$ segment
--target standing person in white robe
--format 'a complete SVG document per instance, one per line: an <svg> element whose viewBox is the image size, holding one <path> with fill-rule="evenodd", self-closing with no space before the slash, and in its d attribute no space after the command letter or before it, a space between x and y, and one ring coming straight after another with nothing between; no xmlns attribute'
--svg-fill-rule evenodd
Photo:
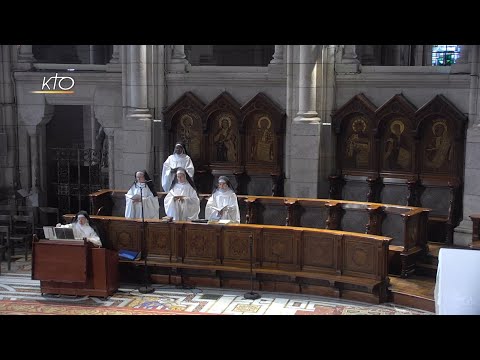
<svg viewBox="0 0 480 360"><path fill-rule="evenodd" d="M142 201L143 203L144 219L159 219L159 203L157 193L154 187L153 182L145 170L135 172L135 180L125 196L126 200L125 215L126 218L142 218Z"/></svg>
<svg viewBox="0 0 480 360"><path fill-rule="evenodd" d="M59 222L55 227L68 228L73 228L74 237L77 239L82 239L86 238L87 241L98 247L102 247L102 243L98 235L94 225L93 225L89 216L87 212L81 209L75 216L70 224L62 225Z"/></svg>
<svg viewBox="0 0 480 360"><path fill-rule="evenodd" d="M187 154L185 145L179 142L177 142L175 146L174 153L168 157L165 161L163 165L162 172L162 186L164 191L168 192L175 177L176 170L179 168L185 169L189 176L193 179L194 175L194 166L192 161L189 155Z"/></svg>
<svg viewBox="0 0 480 360"><path fill-rule="evenodd" d="M187 172L182 168L178 168L176 174L176 176L169 191L164 200L165 211L167 216L171 216L174 220L179 220L184 221L197 219L200 211L200 202L193 182Z"/></svg>
<svg viewBox="0 0 480 360"><path fill-rule="evenodd" d="M237 197L229 180L226 176L220 176L218 180L218 184L211 197L208 199L205 210L205 218L209 220L230 220L231 222L240 223L240 213L238 205Z"/></svg>

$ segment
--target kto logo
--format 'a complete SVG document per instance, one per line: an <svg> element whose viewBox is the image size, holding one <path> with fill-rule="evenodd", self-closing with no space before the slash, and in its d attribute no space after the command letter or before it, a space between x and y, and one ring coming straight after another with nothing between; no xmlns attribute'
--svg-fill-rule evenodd
<svg viewBox="0 0 480 360"><path fill-rule="evenodd" d="M58 76L58 72L55 75L49 78L43 77L43 81L41 90L33 91L31 93L44 94L72 94L75 92L71 89L74 87L75 83L74 79L71 77L66 77Z"/></svg>

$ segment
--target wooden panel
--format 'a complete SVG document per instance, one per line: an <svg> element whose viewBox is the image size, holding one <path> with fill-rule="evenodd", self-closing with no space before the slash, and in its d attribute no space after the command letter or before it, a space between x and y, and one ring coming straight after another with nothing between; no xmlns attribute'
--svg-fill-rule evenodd
<svg viewBox="0 0 480 360"><path fill-rule="evenodd" d="M316 233L307 231L303 231L303 244L302 248L303 254L303 270L312 270L323 271L328 270L335 271L338 267L338 253L339 255L338 243L341 239L341 236L337 236L332 234Z"/></svg>
<svg viewBox="0 0 480 360"><path fill-rule="evenodd" d="M81 283L85 283L87 279L87 246L84 245L84 242L75 242L47 240L42 240L38 242L33 242L35 256L33 259L32 272L32 279L46 281L74 282Z"/></svg>
<svg viewBox="0 0 480 360"><path fill-rule="evenodd" d="M184 254L184 262L190 263L194 262L201 263L216 263L219 256L218 249L217 233L222 228L218 227L209 227L202 225L193 225L186 228L185 233Z"/></svg>
<svg viewBox="0 0 480 360"><path fill-rule="evenodd" d="M345 234L344 239L344 248L345 246L343 262L343 274L348 275L357 275L362 274L368 277L375 277L375 275L378 271L378 259L377 254L378 248L376 244L365 240L359 239Z"/></svg>
<svg viewBox="0 0 480 360"><path fill-rule="evenodd" d="M228 265L236 265L248 267L250 266L250 241L249 236L254 234L251 230L231 230L227 228L223 231L223 239L222 243L223 255L223 264ZM254 247L252 257L256 258L255 248Z"/></svg>
<svg viewBox="0 0 480 360"><path fill-rule="evenodd" d="M296 240L293 232L284 232L280 230L276 230L264 229L262 236L262 265L267 266L272 266L278 268L287 268L289 269L298 267L297 256L298 241Z"/></svg>
<svg viewBox="0 0 480 360"><path fill-rule="evenodd" d="M117 250L122 249L137 251L142 251L142 231L141 227L135 221L127 222L116 220L112 220L109 225L108 230L108 236L113 248Z"/></svg>
<svg viewBox="0 0 480 360"><path fill-rule="evenodd" d="M148 244L148 257L157 258L162 258L166 259L170 261L172 254L172 243L173 239L172 228L168 224L158 223L152 223L147 227L147 231L146 236Z"/></svg>

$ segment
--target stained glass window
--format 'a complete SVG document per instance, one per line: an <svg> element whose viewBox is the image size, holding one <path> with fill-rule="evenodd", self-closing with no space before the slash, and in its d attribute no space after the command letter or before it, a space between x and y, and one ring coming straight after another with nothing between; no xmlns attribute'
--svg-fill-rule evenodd
<svg viewBox="0 0 480 360"><path fill-rule="evenodd" d="M449 66L455 64L460 55L460 45L432 45L432 66Z"/></svg>

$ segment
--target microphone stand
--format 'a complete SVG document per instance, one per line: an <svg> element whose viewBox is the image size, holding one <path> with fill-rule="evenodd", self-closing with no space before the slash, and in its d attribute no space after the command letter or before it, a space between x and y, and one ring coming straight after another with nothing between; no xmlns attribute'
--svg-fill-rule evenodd
<svg viewBox="0 0 480 360"><path fill-rule="evenodd" d="M257 299L261 298L260 294L253 291L254 287L253 272L253 235L249 235L250 245L250 269L251 287L251 291L244 294L244 299L256 300Z"/></svg>
<svg viewBox="0 0 480 360"><path fill-rule="evenodd" d="M148 277L147 254L147 250L146 252L147 247L146 240L145 227L144 214L143 195L142 186L140 185L139 185L141 196L141 203L142 225L142 241L144 249L144 286L141 287L137 290L141 293L145 294L154 292L155 290L153 287L148 284ZM145 184L144 186L146 186L146 182Z"/></svg>

